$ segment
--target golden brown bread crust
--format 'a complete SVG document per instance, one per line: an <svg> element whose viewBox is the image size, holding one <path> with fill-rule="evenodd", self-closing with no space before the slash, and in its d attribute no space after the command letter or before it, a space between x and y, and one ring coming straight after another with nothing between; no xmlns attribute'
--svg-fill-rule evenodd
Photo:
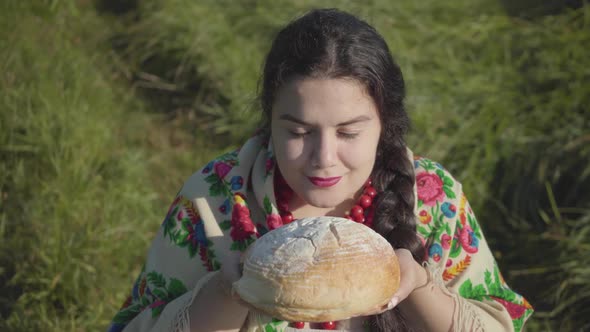
<svg viewBox="0 0 590 332"><path fill-rule="evenodd" d="M385 306L399 287L399 265L393 249L385 239L368 227L343 218L331 217L302 218L266 234L253 243L245 255L243 275L233 286L240 298L251 306L275 318L292 321L318 322L340 320L365 314L381 306Z"/></svg>

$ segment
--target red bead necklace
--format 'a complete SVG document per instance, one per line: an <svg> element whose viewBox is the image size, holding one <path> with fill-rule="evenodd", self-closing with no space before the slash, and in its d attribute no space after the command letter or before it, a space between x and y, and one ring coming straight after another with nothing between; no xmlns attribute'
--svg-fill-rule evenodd
<svg viewBox="0 0 590 332"><path fill-rule="evenodd" d="M356 222L361 223L369 227L373 227L374 208L372 204L377 192L373 186L371 179L368 179L364 186L363 192L356 204L346 213L345 217ZM283 224L291 223L294 219L292 212L289 209L288 203L294 194L293 191L285 181L281 173L277 170L275 174L274 185L277 205ZM328 330L335 330L338 324L333 321L319 323L321 329ZM299 329L303 329L306 322L291 322L289 326Z"/></svg>

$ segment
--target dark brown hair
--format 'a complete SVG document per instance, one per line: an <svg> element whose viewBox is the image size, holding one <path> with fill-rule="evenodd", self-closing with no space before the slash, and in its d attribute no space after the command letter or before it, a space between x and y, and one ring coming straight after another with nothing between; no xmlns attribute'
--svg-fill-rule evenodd
<svg viewBox="0 0 590 332"><path fill-rule="evenodd" d="M373 27L353 15L334 9L323 9L311 11L287 25L278 33L266 58L261 84L260 101L264 116L264 128L270 128L272 106L279 89L288 81L296 77L327 78L341 78L354 79L361 83L377 105L382 126L382 131L377 150L377 155L372 175L373 184L379 193L375 203L374 229L388 240L394 248L405 248L411 251L415 260L421 263L424 259L425 249L416 232L416 224L414 212L415 201L413 187L415 180L413 164L406 152L405 135L409 128L409 120L404 107L405 86L400 68L394 61L385 41ZM405 320L397 308L371 317L372 329L379 331L404 331L408 330Z"/></svg>

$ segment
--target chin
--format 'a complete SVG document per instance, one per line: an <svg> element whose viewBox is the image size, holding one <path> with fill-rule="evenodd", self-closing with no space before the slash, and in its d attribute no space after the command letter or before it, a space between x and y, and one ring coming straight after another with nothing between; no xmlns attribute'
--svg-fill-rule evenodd
<svg viewBox="0 0 590 332"><path fill-rule="evenodd" d="M334 207L337 205L335 204L327 203L323 204L319 203L317 204L314 204L313 202L309 204L317 208L321 208L325 209Z"/></svg>
<svg viewBox="0 0 590 332"><path fill-rule="evenodd" d="M334 198L332 199L326 199L325 195L320 194L317 196L322 196L324 197L311 196L313 197L308 197L307 203L318 208L331 208L335 207L341 203L342 203L343 199Z"/></svg>

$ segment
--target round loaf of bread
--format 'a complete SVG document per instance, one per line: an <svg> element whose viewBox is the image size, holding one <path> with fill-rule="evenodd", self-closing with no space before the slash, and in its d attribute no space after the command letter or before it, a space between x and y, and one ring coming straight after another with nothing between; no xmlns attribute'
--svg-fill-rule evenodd
<svg viewBox="0 0 590 332"><path fill-rule="evenodd" d="M245 254L242 277L233 284L233 288L243 301L274 318L291 321L319 322L341 320L365 314L387 304L398 288L400 276L398 260L392 247L383 237L368 227L347 219L335 217L315 217L300 219L282 227L269 232L254 242Z"/></svg>

